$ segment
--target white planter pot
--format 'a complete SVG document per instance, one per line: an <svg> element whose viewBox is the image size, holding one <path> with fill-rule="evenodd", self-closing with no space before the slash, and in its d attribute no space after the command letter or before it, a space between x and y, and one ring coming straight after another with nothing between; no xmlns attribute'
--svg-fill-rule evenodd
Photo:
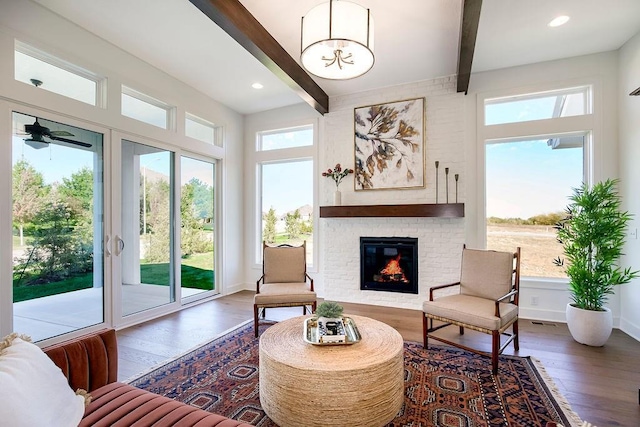
<svg viewBox="0 0 640 427"><path fill-rule="evenodd" d="M611 335L613 323L612 314L611 310L605 307L603 311L584 310L567 303L566 312L567 325L572 336L579 343L591 346L603 346Z"/></svg>

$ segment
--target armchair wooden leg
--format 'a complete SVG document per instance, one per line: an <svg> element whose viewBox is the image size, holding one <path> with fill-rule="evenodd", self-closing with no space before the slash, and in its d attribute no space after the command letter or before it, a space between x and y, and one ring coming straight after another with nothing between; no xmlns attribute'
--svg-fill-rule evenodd
<svg viewBox="0 0 640 427"><path fill-rule="evenodd" d="M254 304L254 332L256 339L258 336L258 308L256 304Z"/></svg>
<svg viewBox="0 0 640 427"><path fill-rule="evenodd" d="M317 303L315 300L312 304L312 314L316 312L317 304Z"/></svg>
<svg viewBox="0 0 640 427"><path fill-rule="evenodd" d="M492 363L492 373L495 375L498 371L498 360L500 345L500 333L497 329L492 332L492 357L491 355Z"/></svg>
<svg viewBox="0 0 640 427"><path fill-rule="evenodd" d="M513 341L514 345L514 348L517 352L519 349L519 341L518 324L518 320L516 320L513 324L512 326L514 337Z"/></svg>
<svg viewBox="0 0 640 427"><path fill-rule="evenodd" d="M464 327L460 326L459 329L459 333L460 335L464 335Z"/></svg>
<svg viewBox="0 0 640 427"><path fill-rule="evenodd" d="M423 312L422 318L423 320L423 346L426 350L428 347L428 337L427 333L428 327L428 322L427 317L426 317Z"/></svg>

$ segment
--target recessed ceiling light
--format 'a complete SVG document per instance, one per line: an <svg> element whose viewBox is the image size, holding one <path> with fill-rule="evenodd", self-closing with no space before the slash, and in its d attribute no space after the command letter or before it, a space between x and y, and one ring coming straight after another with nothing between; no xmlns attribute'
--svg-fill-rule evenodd
<svg viewBox="0 0 640 427"><path fill-rule="evenodd" d="M566 23L570 20L570 16L562 15L555 18L551 21L548 24L549 27L557 27L562 25Z"/></svg>
<svg viewBox="0 0 640 427"><path fill-rule="evenodd" d="M257 89L262 89L264 86L260 83L257 82L252 84L252 88Z"/></svg>

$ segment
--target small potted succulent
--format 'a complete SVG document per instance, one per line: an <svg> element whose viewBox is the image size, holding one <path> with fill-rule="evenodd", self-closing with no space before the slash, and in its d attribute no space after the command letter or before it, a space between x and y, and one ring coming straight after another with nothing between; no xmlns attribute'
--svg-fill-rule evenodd
<svg viewBox="0 0 640 427"><path fill-rule="evenodd" d="M315 314L315 317L318 323L318 327L322 335L344 335L344 328L342 319L343 307L336 302L324 301L317 306Z"/></svg>

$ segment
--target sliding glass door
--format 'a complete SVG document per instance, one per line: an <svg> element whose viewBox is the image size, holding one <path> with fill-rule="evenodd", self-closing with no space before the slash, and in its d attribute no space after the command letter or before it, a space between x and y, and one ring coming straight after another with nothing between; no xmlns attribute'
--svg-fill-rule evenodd
<svg viewBox="0 0 640 427"><path fill-rule="evenodd" d="M215 237L216 233L215 220L215 163L183 156L181 156L181 202L180 206L181 226L181 296L183 301L188 301L197 297L201 297L208 292L215 291Z"/></svg>
<svg viewBox="0 0 640 427"><path fill-rule="evenodd" d="M104 322L104 279L103 256L104 215L103 180L103 134L97 132L13 111L12 160L13 271L13 330L29 335L36 342Z"/></svg>
<svg viewBox="0 0 640 427"><path fill-rule="evenodd" d="M127 316L174 302L176 298L174 239L175 239L174 184L174 152L127 140L122 140L121 150L121 235L117 234L113 245L116 256L120 257L121 297L121 308L122 316Z"/></svg>

